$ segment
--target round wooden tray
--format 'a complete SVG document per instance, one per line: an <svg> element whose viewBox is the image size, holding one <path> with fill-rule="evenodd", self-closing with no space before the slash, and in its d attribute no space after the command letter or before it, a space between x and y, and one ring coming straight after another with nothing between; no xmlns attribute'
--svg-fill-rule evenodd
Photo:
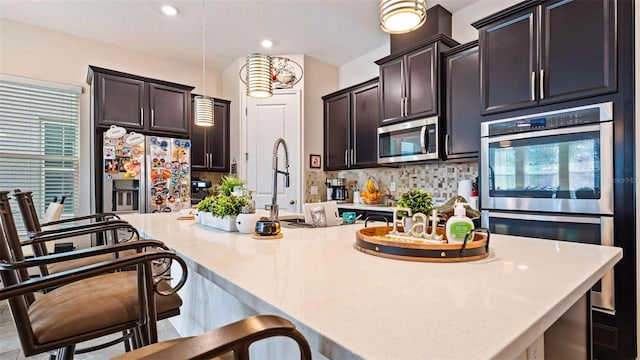
<svg viewBox="0 0 640 360"><path fill-rule="evenodd" d="M479 260L486 258L489 254L489 242L490 234L488 230L484 228L478 228L474 230L474 236L473 241L462 244L429 244L425 243L397 241L390 238L385 237L393 228L389 226L362 228L356 232L356 239L355 248L365 253L377 256L395 259L426 262L459 262ZM444 236L443 229L437 228L437 233Z"/></svg>

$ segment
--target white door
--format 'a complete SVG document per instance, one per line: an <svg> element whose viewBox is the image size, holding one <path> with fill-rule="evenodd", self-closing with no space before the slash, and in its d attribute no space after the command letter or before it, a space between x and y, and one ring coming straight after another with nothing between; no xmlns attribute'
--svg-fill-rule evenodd
<svg viewBox="0 0 640 360"><path fill-rule="evenodd" d="M277 174L277 202L281 212L300 212L300 178L302 171L300 157L301 140L300 127L301 120L300 101L300 93L296 91L278 92L268 99L255 99L247 96L247 107L245 127L246 133L244 148L247 188L254 191L253 198L256 203L256 208L261 209L272 202L273 176L273 150L275 142L278 138L283 138L287 144L289 163L289 188L284 188L284 175ZM286 171L284 147L280 146L278 150L278 170Z"/></svg>

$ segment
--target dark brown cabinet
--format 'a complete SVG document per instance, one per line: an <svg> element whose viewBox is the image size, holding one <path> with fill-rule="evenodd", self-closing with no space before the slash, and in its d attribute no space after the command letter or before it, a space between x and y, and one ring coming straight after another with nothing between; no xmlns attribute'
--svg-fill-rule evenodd
<svg viewBox="0 0 640 360"><path fill-rule="evenodd" d="M395 122L439 114L439 57L441 52L459 44L445 35L441 34L430 40L376 61L379 66L380 74L380 108L381 118L380 125L385 125Z"/></svg>
<svg viewBox="0 0 640 360"><path fill-rule="evenodd" d="M337 170L351 168L377 167L377 137L376 133L379 121L379 106L378 79L376 78L364 83L324 96L324 153L325 161L324 170Z"/></svg>
<svg viewBox="0 0 640 360"><path fill-rule="evenodd" d="M478 42L474 41L454 48L443 54L444 74L444 109L446 128L444 143L444 154L446 160L471 159L477 158L480 148L480 125L481 121L480 106L479 63Z"/></svg>
<svg viewBox="0 0 640 360"><path fill-rule="evenodd" d="M481 94L481 109L483 114L487 114L582 98L616 91L616 37L615 0L552 0L535 6L525 7L529 2L502 13L488 17L473 24L479 31Z"/></svg>
<svg viewBox="0 0 640 360"><path fill-rule="evenodd" d="M96 67L89 66L88 84L92 84L93 98L94 124L98 127L106 127L116 125L145 133L189 136L191 120L191 106L190 93L193 87L156 80Z"/></svg>
<svg viewBox="0 0 640 360"><path fill-rule="evenodd" d="M214 126L210 127L194 126L191 127L191 162L192 170L199 171L224 172L229 171L230 164L229 147L230 129L229 125L230 109L230 102L226 100L214 99Z"/></svg>

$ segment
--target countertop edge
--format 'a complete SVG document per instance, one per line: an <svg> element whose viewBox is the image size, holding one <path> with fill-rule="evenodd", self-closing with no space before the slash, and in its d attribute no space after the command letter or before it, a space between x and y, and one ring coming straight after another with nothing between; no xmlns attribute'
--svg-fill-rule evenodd
<svg viewBox="0 0 640 360"><path fill-rule="evenodd" d="M543 333L548 329L592 287L601 278L611 269L613 269L614 265L622 259L622 249L618 247L616 256L603 263L600 268L571 291L561 302L550 308L546 314L535 322L513 342L506 346L498 353L491 357L497 359L508 358L515 359L520 355L521 349L526 348L534 342L539 336L539 334Z"/></svg>

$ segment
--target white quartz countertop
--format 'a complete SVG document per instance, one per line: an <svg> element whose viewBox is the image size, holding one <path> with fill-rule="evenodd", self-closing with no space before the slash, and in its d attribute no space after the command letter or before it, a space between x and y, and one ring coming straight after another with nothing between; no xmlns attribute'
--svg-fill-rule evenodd
<svg viewBox="0 0 640 360"><path fill-rule="evenodd" d="M319 351L330 358L460 359L514 358L546 330L623 256L620 248L498 235L492 235L490 242L490 257L480 261L459 263L425 263L388 259L365 254L354 249L355 233L363 224L311 229L283 228L283 238L276 240L255 240L250 235L224 232L201 226L190 220L177 220L176 212L122 216L147 236L163 241L189 260L199 264L199 271L210 271L212 281L258 312L270 311L285 316L303 329L306 336L313 337Z"/></svg>

